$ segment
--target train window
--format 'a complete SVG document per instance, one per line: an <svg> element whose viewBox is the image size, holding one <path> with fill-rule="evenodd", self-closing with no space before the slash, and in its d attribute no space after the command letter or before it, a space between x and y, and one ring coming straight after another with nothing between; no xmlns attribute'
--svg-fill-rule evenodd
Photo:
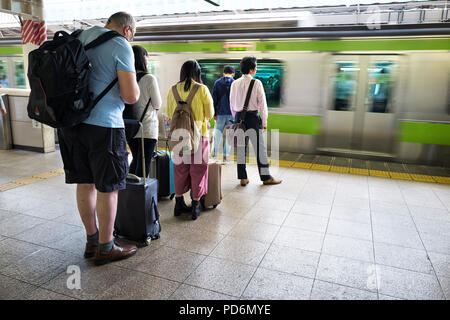
<svg viewBox="0 0 450 320"><path fill-rule="evenodd" d="M391 80L393 66L393 62L376 62L371 65L368 69L369 84L368 88L367 101L367 111L369 112L386 113L391 112L388 110L389 104L388 104L390 96Z"/></svg>
<svg viewBox="0 0 450 320"><path fill-rule="evenodd" d="M5 60L0 60L0 87L4 88L8 88L9 87L8 76L8 62Z"/></svg>
<svg viewBox="0 0 450 320"><path fill-rule="evenodd" d="M279 108L281 103L281 91L283 82L284 70L284 66L281 61L268 59L260 59L257 63L258 65L257 72L254 78L260 80L263 84L267 100L268 108ZM200 60L198 61L201 67L201 74L203 83L209 88L210 92L212 92L214 82L221 77L223 73L223 69L225 65L230 65L234 67L236 72L235 75L235 79L239 79L242 75L239 69L240 60L227 60Z"/></svg>
<svg viewBox="0 0 450 320"><path fill-rule="evenodd" d="M24 62L22 61L14 61L15 73L14 75L15 79L15 87L18 88L26 88L25 76L24 69Z"/></svg>
<svg viewBox="0 0 450 320"><path fill-rule="evenodd" d="M353 111L353 98L356 92L356 81L359 68L355 62L347 61L335 61L336 75L334 79L334 92L335 96L334 103L334 110L343 111Z"/></svg>

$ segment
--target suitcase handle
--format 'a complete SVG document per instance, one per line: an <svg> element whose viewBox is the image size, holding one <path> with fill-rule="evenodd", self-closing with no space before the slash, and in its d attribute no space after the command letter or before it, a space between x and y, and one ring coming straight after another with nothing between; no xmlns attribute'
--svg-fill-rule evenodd
<svg viewBox="0 0 450 320"><path fill-rule="evenodd" d="M141 178L133 174L129 173L128 174L126 179L129 180L135 181L139 183L141 180Z"/></svg>

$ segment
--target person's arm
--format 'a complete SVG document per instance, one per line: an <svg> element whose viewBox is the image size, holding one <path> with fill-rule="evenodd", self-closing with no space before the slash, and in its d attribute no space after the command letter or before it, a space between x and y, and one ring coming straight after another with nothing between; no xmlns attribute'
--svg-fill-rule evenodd
<svg viewBox="0 0 450 320"><path fill-rule="evenodd" d="M214 117L214 110L213 103L214 105L213 99L210 93L208 88L204 85L203 86L203 100L204 116L209 119L213 117Z"/></svg>
<svg viewBox="0 0 450 320"><path fill-rule="evenodd" d="M140 90L136 80L136 74L133 72L125 71L121 70L117 70L118 79L120 91L120 95L122 99L125 103L132 104L138 101L140 93Z"/></svg>
<svg viewBox="0 0 450 320"><path fill-rule="evenodd" d="M256 89L257 97L257 103L259 111L261 115L262 122L262 126L263 130L267 129L267 119L268 111L265 93L264 90L262 83L259 81L257 81L257 91Z"/></svg>
<svg viewBox="0 0 450 320"><path fill-rule="evenodd" d="M6 115L7 111L5 110L7 109L1 106L0 107L0 113L4 115Z"/></svg>
<svg viewBox="0 0 450 320"><path fill-rule="evenodd" d="M156 77L152 76L150 76L151 78L151 86L150 84L151 89L150 94L151 100L151 104L154 110L159 110L162 104L162 100L158 84Z"/></svg>
<svg viewBox="0 0 450 320"><path fill-rule="evenodd" d="M235 81L233 81L230 88L230 95L229 99L230 103L230 110L232 114L233 118L235 118L236 110L235 112L236 97Z"/></svg>
<svg viewBox="0 0 450 320"><path fill-rule="evenodd" d="M125 103L132 104L138 101L140 93L140 90L137 82L136 77L134 62L134 56L133 51L129 43L123 38L123 41L115 47L112 53L115 59L116 63L116 69L118 78L120 93L121 98Z"/></svg>

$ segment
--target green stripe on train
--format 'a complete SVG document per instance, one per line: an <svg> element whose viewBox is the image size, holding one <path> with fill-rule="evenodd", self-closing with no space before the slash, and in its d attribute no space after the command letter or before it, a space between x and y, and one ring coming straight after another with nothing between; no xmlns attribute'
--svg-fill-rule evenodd
<svg viewBox="0 0 450 320"><path fill-rule="evenodd" d="M344 40L322 41L302 41L270 42L256 42L256 51L380 51L415 50L450 50L450 39L398 39L394 40Z"/></svg>
<svg viewBox="0 0 450 320"><path fill-rule="evenodd" d="M400 121L399 126L399 140L405 142L409 142L429 144L450 145L450 124L433 123L413 122Z"/></svg>
<svg viewBox="0 0 450 320"><path fill-rule="evenodd" d="M311 135L318 135L320 131L320 117L316 116L303 116L291 115L269 114L268 117L268 130L278 130L283 133L289 133ZM214 128L215 122L213 119L210 119L210 124L211 128Z"/></svg>
<svg viewBox="0 0 450 320"><path fill-rule="evenodd" d="M22 48L21 46L12 46L10 47L0 47L0 55L8 55L17 54L21 54L23 53Z"/></svg>
<svg viewBox="0 0 450 320"><path fill-rule="evenodd" d="M277 129L283 133L289 133L311 135L318 135L320 132L320 117L316 116L305 116L289 115L269 114L267 123L268 130L272 130Z"/></svg>
<svg viewBox="0 0 450 320"><path fill-rule="evenodd" d="M335 40L313 41L269 41L255 42L255 51L391 51L414 50L450 50L450 39L389 39L385 40ZM222 47L224 43L218 42L200 42L198 43L167 43L141 44L150 52L221 52L228 51Z"/></svg>

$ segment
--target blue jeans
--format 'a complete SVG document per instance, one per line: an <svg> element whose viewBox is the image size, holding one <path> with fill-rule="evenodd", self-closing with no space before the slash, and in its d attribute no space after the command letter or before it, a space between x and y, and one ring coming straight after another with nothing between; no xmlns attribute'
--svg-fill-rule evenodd
<svg viewBox="0 0 450 320"><path fill-rule="evenodd" d="M222 141L223 134L225 127L231 124L228 120L233 120L233 119L232 115L218 115L215 123L214 134L214 146L212 152L212 157L217 157L217 156L220 152ZM229 154L231 146L230 145L226 140L225 136L225 141L223 149L223 155L226 156Z"/></svg>

